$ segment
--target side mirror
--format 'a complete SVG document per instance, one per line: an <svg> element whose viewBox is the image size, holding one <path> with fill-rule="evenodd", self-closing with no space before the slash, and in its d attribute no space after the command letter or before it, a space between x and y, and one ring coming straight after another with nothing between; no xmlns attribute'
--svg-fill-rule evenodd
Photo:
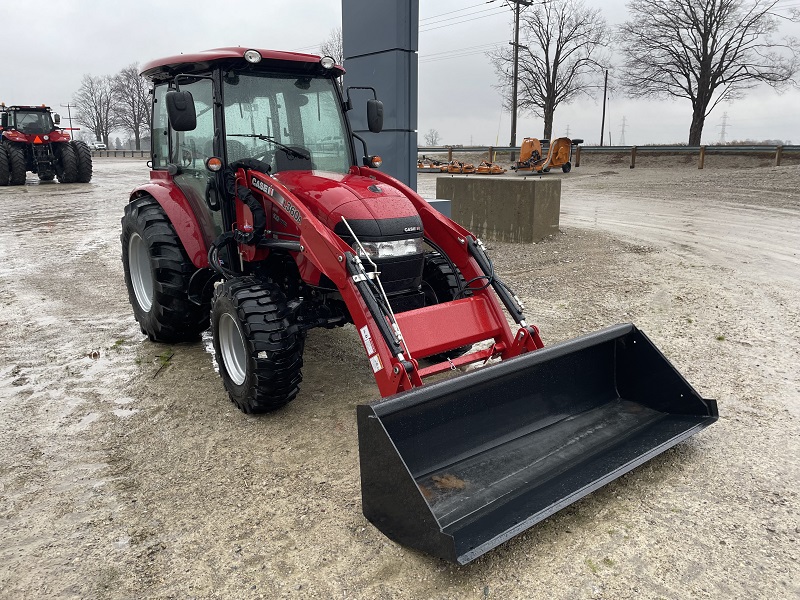
<svg viewBox="0 0 800 600"><path fill-rule="evenodd" d="M53 114L53 119L55 124L58 125L60 124L61 120L60 114L56 113Z"/></svg>
<svg viewBox="0 0 800 600"><path fill-rule="evenodd" d="M369 130L374 133L380 133L383 127L383 106L382 102L376 99L369 99L367 102L367 118Z"/></svg>
<svg viewBox="0 0 800 600"><path fill-rule="evenodd" d="M167 111L169 122L173 130L178 131L190 131L195 129L197 124L196 113L195 107L191 93L187 91L168 91L165 98Z"/></svg>

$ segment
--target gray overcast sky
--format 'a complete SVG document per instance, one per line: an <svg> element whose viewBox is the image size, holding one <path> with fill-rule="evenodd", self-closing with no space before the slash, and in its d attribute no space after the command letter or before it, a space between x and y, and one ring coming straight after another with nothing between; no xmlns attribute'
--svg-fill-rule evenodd
<svg viewBox="0 0 800 600"><path fill-rule="evenodd" d="M0 71L0 101L10 104L48 104L55 107L70 101L84 74L114 74L128 64L174 54L222 46L244 46L316 52L319 45L341 21L341 0L267 0L263 2L187 0L43 0L37 4L35 25L6 19L0 39L3 67ZM440 132L442 143L508 144L510 136L510 114L502 112L500 94L492 87L497 79L485 53L491 45L506 45L512 36L511 11L499 2L484 4L479 0L420 0L419 97L419 139L432 127ZM723 113L727 113L727 139L781 139L800 143L800 90L792 89L780 95L765 85L751 90L745 99L721 105L707 119L702 142L715 143L719 139ZM686 142L691 114L689 101L632 101L613 93L606 111L606 144L610 130L613 144L621 143L622 121L626 121L625 144ZM553 134L584 138L587 143L597 143L600 134L601 102L587 99L557 109ZM607 19L613 26L626 18L625 0L585 0L589 6L601 6ZM540 119L520 115L517 138L542 135ZM19 14L8 0L0 0L3 15ZM781 33L800 36L800 25L786 24ZM782 5L797 5L797 0L781 0Z"/></svg>

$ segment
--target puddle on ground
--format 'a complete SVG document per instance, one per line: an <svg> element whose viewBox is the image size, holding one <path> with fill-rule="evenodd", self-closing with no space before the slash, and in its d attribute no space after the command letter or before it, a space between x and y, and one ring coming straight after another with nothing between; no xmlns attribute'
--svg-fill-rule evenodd
<svg viewBox="0 0 800 600"><path fill-rule="evenodd" d="M131 416L139 412L139 409L116 409L111 412L115 415L120 418L126 418Z"/></svg>
<svg viewBox="0 0 800 600"><path fill-rule="evenodd" d="M99 413L89 413L82 418L78 423L70 427L71 430L76 432L81 431L85 431L89 426L100 418L101 414Z"/></svg>

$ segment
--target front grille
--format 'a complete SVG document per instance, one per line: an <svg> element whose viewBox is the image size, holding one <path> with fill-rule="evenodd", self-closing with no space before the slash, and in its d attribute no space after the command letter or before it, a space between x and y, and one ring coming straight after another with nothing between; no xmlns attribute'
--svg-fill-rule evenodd
<svg viewBox="0 0 800 600"><path fill-rule="evenodd" d="M416 290L421 286L424 263L424 254L406 256L404 257L383 259L374 261L378 267L382 284L386 293ZM366 270L373 270L368 261L363 261Z"/></svg>

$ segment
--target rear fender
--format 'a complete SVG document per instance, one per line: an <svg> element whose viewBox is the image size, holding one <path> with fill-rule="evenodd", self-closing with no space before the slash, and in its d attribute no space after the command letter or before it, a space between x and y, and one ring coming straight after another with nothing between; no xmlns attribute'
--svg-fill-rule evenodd
<svg viewBox="0 0 800 600"><path fill-rule="evenodd" d="M15 130L7 130L3 132L3 137L8 140L14 142L25 143L29 142L28 138L23 134Z"/></svg>
<svg viewBox="0 0 800 600"><path fill-rule="evenodd" d="M156 181L135 188L130 197L130 202L145 195L153 197L162 207L173 226L187 254L195 267L200 268L208 267L208 246L204 238L202 231L187 199L178 186L168 181Z"/></svg>

